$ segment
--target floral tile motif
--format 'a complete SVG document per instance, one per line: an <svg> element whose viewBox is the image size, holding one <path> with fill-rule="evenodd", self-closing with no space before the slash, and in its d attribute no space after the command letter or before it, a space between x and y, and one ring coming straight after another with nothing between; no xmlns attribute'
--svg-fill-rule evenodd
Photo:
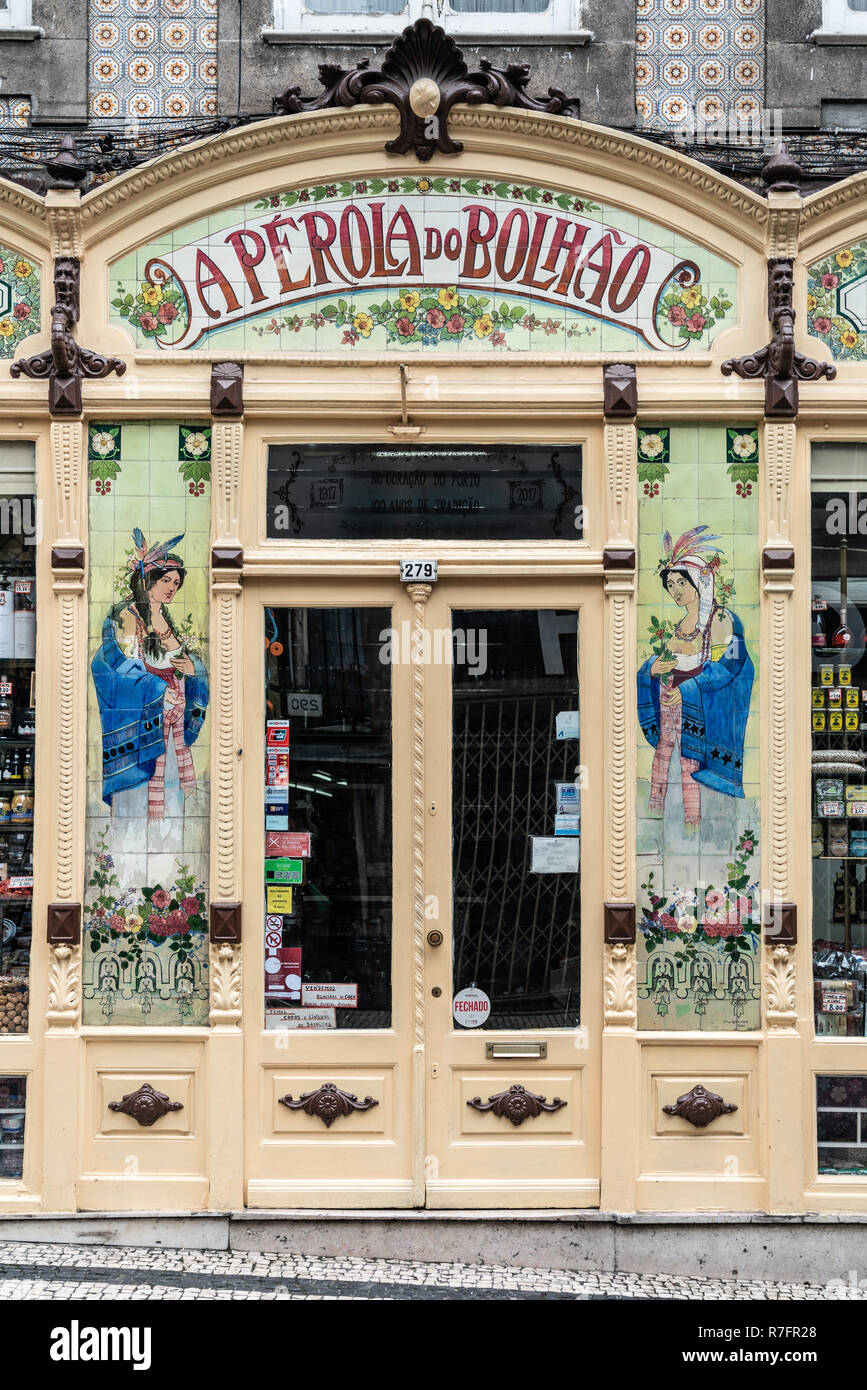
<svg viewBox="0 0 867 1390"><path fill-rule="evenodd" d="M659 129L683 127L696 120L708 125L731 113L744 120L758 118L764 100L765 30L764 0L637 0L635 81L637 111L640 123Z"/></svg>
<svg viewBox="0 0 867 1390"><path fill-rule="evenodd" d="M120 465L122 438L122 427L117 424L103 424L93 423L89 426L88 437L88 453L89 477L95 484L96 491L99 496L107 496L111 491L111 485L116 479L120 470Z"/></svg>
<svg viewBox="0 0 867 1390"><path fill-rule="evenodd" d="M670 427L638 429L638 480L643 488L643 495L647 497L655 497L659 495L660 485L669 472L668 464L670 460Z"/></svg>
<svg viewBox="0 0 867 1390"><path fill-rule="evenodd" d="M40 325L40 273L37 267L12 248L0 245L0 358L13 358L19 344L27 337L39 331Z"/></svg>
<svg viewBox="0 0 867 1390"><path fill-rule="evenodd" d="M726 457L728 465L727 472L734 482L737 497L749 498L753 492L753 485L757 485L759 452L757 427L728 427L726 433L727 438Z"/></svg>
<svg viewBox="0 0 867 1390"><path fill-rule="evenodd" d="M192 115L215 115L217 108L217 0L89 0L90 113L95 119L183 118Z"/></svg>
<svg viewBox="0 0 867 1390"><path fill-rule="evenodd" d="M205 490L205 485L211 479L211 426L180 426L178 448L179 472L187 484L191 496L202 496Z"/></svg>
<svg viewBox="0 0 867 1390"><path fill-rule="evenodd" d="M807 318L808 332L828 345L834 358L840 360L867 361L867 238L844 247L809 266L807 280Z"/></svg>

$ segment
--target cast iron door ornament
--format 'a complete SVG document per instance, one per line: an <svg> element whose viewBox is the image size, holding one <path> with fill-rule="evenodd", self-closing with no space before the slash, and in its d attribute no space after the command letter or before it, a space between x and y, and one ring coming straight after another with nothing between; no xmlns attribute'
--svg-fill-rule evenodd
<svg viewBox="0 0 867 1390"><path fill-rule="evenodd" d="M492 1113L497 1116L506 1118L515 1126L521 1125L526 1119L537 1117L543 1112L553 1113L564 1107L567 1102L555 1096L550 1104L544 1096L537 1095L519 1084L513 1084L507 1090L489 1097L486 1103L477 1097L467 1101L468 1106L482 1113Z"/></svg>
<svg viewBox="0 0 867 1390"><path fill-rule="evenodd" d="M109 1102L108 1108L113 1111L127 1114L141 1126L146 1127L152 1126L155 1122L169 1112L179 1111L183 1109L182 1103L171 1101L167 1095L158 1091L148 1083L143 1083L137 1090L124 1096L121 1101Z"/></svg>
<svg viewBox="0 0 867 1390"><path fill-rule="evenodd" d="M700 1084L696 1084L691 1090L678 1098L676 1104L662 1106L664 1113L683 1118L696 1127L703 1128L722 1115L735 1112L738 1108L737 1104L724 1102L722 1097L710 1091Z"/></svg>
<svg viewBox="0 0 867 1390"><path fill-rule="evenodd" d="M380 1103L369 1095L359 1102L356 1096L341 1090L335 1083L325 1082L317 1091L302 1094L297 1101L290 1095L279 1098L279 1103L292 1110L303 1109L307 1114L321 1119L326 1127L330 1127L338 1117L350 1115L355 1111L367 1111Z"/></svg>
<svg viewBox="0 0 867 1390"><path fill-rule="evenodd" d="M401 127L399 136L385 145L388 154L414 153L420 161L428 161L436 150L449 155L461 153L463 143L452 140L447 127L451 108L459 101L474 105L488 103L574 117L579 115L579 100L567 98L561 89L549 88L547 99L535 99L525 91L529 78L529 66L515 63L504 69L494 68L488 60L480 60L479 71L469 72L461 51L444 30L423 17L404 30L387 51L380 70L371 70L367 58L349 70L334 64L321 64L318 71L324 91L314 98L303 98L298 87L289 87L272 101L276 114L293 114L333 107L391 103L399 112Z"/></svg>
<svg viewBox="0 0 867 1390"><path fill-rule="evenodd" d="M32 379L49 379L49 410L52 415L79 415L82 410L82 392L81 383L83 378L101 379L115 371L120 377L126 372L126 364L121 358L105 356L81 346L75 341L73 330L80 317L80 262L75 256L61 256L56 259L54 270L55 303L51 311L51 347L44 352L13 362L10 367L10 375L17 380L22 374Z"/></svg>

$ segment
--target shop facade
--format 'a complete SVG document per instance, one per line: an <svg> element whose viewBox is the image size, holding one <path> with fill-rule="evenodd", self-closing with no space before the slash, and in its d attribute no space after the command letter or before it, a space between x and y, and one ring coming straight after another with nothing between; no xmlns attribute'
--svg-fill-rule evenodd
<svg viewBox="0 0 867 1390"><path fill-rule="evenodd" d="M313 1208L597 1208L612 1212L861 1212L865 1205L867 1073L859 880L863 637L859 526L866 416L863 176L803 199L782 172L761 194L640 139L537 110L454 105L448 126L461 151L385 152L399 122L391 105L292 113L175 151L87 193L0 186L1 350L12 370L1 400L3 497L39 520L30 537L4 533L4 588L11 596L8 678L0 668L0 743L10 760L0 1042L0 1213Z"/></svg>

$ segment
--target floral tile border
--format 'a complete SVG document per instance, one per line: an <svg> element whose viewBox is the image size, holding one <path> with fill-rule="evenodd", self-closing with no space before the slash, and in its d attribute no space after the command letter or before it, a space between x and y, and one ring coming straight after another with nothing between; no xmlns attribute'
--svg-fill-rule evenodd
<svg viewBox="0 0 867 1390"><path fill-rule="evenodd" d="M809 334L826 343L836 360L867 361L867 329L845 312L842 303L842 297L846 290L857 281L867 277L867 239L862 239L837 250L810 265L807 271L807 327Z"/></svg>

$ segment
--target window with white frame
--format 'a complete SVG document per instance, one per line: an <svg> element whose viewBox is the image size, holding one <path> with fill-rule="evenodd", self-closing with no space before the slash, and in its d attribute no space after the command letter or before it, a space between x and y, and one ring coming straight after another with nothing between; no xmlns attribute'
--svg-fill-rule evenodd
<svg viewBox="0 0 867 1390"><path fill-rule="evenodd" d="M580 0L275 0L273 35L354 33L359 36L396 33L425 14L456 36L501 36L505 24L511 37L572 35L586 37L580 29Z"/></svg>
<svg viewBox="0 0 867 1390"><path fill-rule="evenodd" d="M867 42L867 0L823 0L822 28L811 35L815 41L840 43L853 42Z"/></svg>
<svg viewBox="0 0 867 1390"><path fill-rule="evenodd" d="M32 0L0 0L0 28L22 29L32 27Z"/></svg>

